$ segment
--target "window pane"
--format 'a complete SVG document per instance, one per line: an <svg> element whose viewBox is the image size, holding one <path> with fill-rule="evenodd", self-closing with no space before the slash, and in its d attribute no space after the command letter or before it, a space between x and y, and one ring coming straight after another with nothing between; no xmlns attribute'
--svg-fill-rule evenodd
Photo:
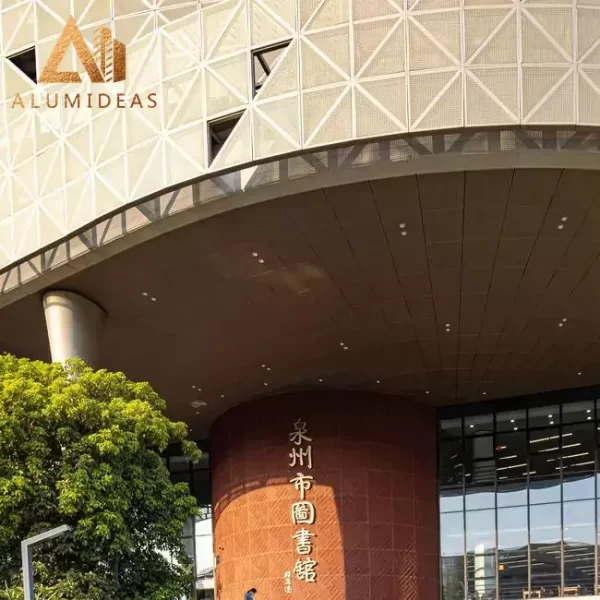
<svg viewBox="0 0 600 600"><path fill-rule="evenodd" d="M472 553L483 554L493 551L495 547L495 510L480 510L466 513L467 552Z"/></svg>
<svg viewBox="0 0 600 600"><path fill-rule="evenodd" d="M464 513L450 513L441 515L440 520L440 545L442 557L454 558L458 557L462 558L464 555Z"/></svg>
<svg viewBox="0 0 600 600"><path fill-rule="evenodd" d="M564 576L565 594L593 595L595 550L594 546L595 534L595 501L568 502L563 504Z"/></svg>
<svg viewBox="0 0 600 600"><path fill-rule="evenodd" d="M505 432L526 429L526 413L524 409L519 411L515 411L499 413L496 414L496 432Z"/></svg>
<svg viewBox="0 0 600 600"><path fill-rule="evenodd" d="M474 461L469 468L469 473L465 474L465 504L467 510L472 510L486 508L491 508L495 506L495 476L496 472L494 460L485 460L483 461Z"/></svg>
<svg viewBox="0 0 600 600"><path fill-rule="evenodd" d="M463 465L462 440L452 440L440 442L439 458L440 460L439 473L440 503L440 511L445 512L463 510Z"/></svg>
<svg viewBox="0 0 600 600"><path fill-rule="evenodd" d="M527 516L527 507L522 507L504 508L498 510L498 548L504 551L512 553L516 552L520 553L527 552L528 537Z"/></svg>
<svg viewBox="0 0 600 600"><path fill-rule="evenodd" d="M190 468L190 464L187 458L182 456L170 456L169 459L169 469L171 473L189 472Z"/></svg>
<svg viewBox="0 0 600 600"><path fill-rule="evenodd" d="M527 442L526 431L500 434L496 435L496 458L498 486L497 502L499 507L503 506L524 505L527 501L527 487L526 483L527 461Z"/></svg>
<svg viewBox="0 0 600 600"><path fill-rule="evenodd" d="M442 572L442 590L443 600L465 600L464 569L464 558L462 554L460 556L450 557L442 557L442 562L441 566Z"/></svg>
<svg viewBox="0 0 600 600"><path fill-rule="evenodd" d="M482 436L465 439L465 453L466 457L470 457L474 460L490 458L494 457L494 449L493 436Z"/></svg>
<svg viewBox="0 0 600 600"><path fill-rule="evenodd" d="M561 573L561 505L557 503L530 507L530 541L531 563L531 592L540 590L543 597L560 595Z"/></svg>
<svg viewBox="0 0 600 600"><path fill-rule="evenodd" d="M533 454L529 456L529 503L536 504L552 502L559 502L561 498L561 458L559 453L544 453L540 454Z"/></svg>
<svg viewBox="0 0 600 600"><path fill-rule="evenodd" d="M447 439L460 438L462 435L462 419L458 418L459 419L444 420L440 422L440 435L442 439Z"/></svg>
<svg viewBox="0 0 600 600"><path fill-rule="evenodd" d="M588 401L584 402L580 402L564 404L562 408L562 422L565 423L592 421L594 416L593 409L593 401Z"/></svg>
<svg viewBox="0 0 600 600"><path fill-rule="evenodd" d="M534 408L529 409L529 428L546 427L554 424L557 425L560 421L559 406L546 406L548 407Z"/></svg>
<svg viewBox="0 0 600 600"><path fill-rule="evenodd" d="M486 578L468 579L468 596L470 600L493 600L495 597L496 581L494 576ZM481 557L481 561L487 560L491 561L493 557ZM486 572L490 570L487 568Z"/></svg>
<svg viewBox="0 0 600 600"><path fill-rule="evenodd" d="M549 428L530 432L530 452L535 453L558 452L560 449L560 436L558 428Z"/></svg>
<svg viewBox="0 0 600 600"><path fill-rule="evenodd" d="M212 570L214 561L213 554L213 540L212 536L198 536L196 539L196 564L197 574L201 575L206 572Z"/></svg>
<svg viewBox="0 0 600 600"><path fill-rule="evenodd" d="M514 599L523 597L523 590L528 590L528 543L527 507L498 509L498 563L500 594L500 599Z"/></svg>
<svg viewBox="0 0 600 600"><path fill-rule="evenodd" d="M488 414L486 415L482 415L465 418L465 424L464 426L465 436L468 436L484 434L493 434L493 414Z"/></svg>
<svg viewBox="0 0 600 600"><path fill-rule="evenodd" d="M200 505L210 504L211 500L210 471L206 470L193 472L193 492Z"/></svg>

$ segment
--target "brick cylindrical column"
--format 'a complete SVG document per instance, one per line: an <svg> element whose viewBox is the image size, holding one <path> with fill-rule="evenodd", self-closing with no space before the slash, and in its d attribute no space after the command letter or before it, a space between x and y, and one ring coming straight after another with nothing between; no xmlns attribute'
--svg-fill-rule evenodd
<svg viewBox="0 0 600 600"><path fill-rule="evenodd" d="M363 393L333 392L300 392L252 401L234 408L217 420L211 433L211 448L217 589L218 600L241 600L247 590L257 588L257 600L435 600L439 595L438 514L436 472L436 416L433 408L395 397ZM300 473L314 477L305 499L315 507L315 524L293 524L292 504L301 501L300 493L290 481ZM301 530L309 531L309 545L302 547L294 537ZM315 561L316 582L310 582L311 562ZM306 434L290 438L305 422ZM312 469L308 468L308 452L312 454ZM302 464L298 454L303 449Z"/></svg>

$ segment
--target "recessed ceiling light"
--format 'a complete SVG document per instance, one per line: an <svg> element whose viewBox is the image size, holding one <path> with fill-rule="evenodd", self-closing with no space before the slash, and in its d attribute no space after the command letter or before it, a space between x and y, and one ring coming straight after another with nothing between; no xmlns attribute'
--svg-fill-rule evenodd
<svg viewBox="0 0 600 600"><path fill-rule="evenodd" d="M382 382L380 380L376 380L376 384L380 384Z"/></svg>
<svg viewBox="0 0 600 600"><path fill-rule="evenodd" d="M253 252L252 255L255 259L256 258L259 256L257 252Z"/></svg>
<svg viewBox="0 0 600 600"><path fill-rule="evenodd" d="M591 413L591 409L587 409L587 411L586 411L588 414Z"/></svg>
<svg viewBox="0 0 600 600"><path fill-rule="evenodd" d="M551 414L547 416L549 417L548 418L552 419L553 417L553 415Z"/></svg>
<svg viewBox="0 0 600 600"><path fill-rule="evenodd" d="M192 389L196 389L196 386L194 385L192 385Z"/></svg>
<svg viewBox="0 0 600 600"><path fill-rule="evenodd" d="M263 386L269 386L269 383L267 382L263 382Z"/></svg>
<svg viewBox="0 0 600 600"><path fill-rule="evenodd" d="M561 224L557 226L557 229L561 230L564 229L564 225L562 224Z"/></svg>
<svg viewBox="0 0 600 600"><path fill-rule="evenodd" d="M399 226L400 229L404 229L406 228L406 224L404 223L400 223Z"/></svg>
<svg viewBox="0 0 600 600"><path fill-rule="evenodd" d="M563 324L562 322L558 324L559 327L563 327L564 326L564 322Z"/></svg>
<svg viewBox="0 0 600 600"><path fill-rule="evenodd" d="M564 323L568 322L567 321L567 318L563 318L562 321Z"/></svg>
<svg viewBox="0 0 600 600"><path fill-rule="evenodd" d="M269 367L266 368L267 371L271 371L271 368Z"/></svg>
<svg viewBox="0 0 600 600"><path fill-rule="evenodd" d="M222 394L219 396L223 399L226 397L224 396L226 395Z"/></svg>
<svg viewBox="0 0 600 600"><path fill-rule="evenodd" d="M264 264L265 263L264 259L260 258L262 259L258 259L258 261L260 264Z"/></svg>
<svg viewBox="0 0 600 600"><path fill-rule="evenodd" d="M587 420L592 420L592 418L593 417L589 416L588 415Z"/></svg>
<svg viewBox="0 0 600 600"><path fill-rule="evenodd" d="M474 428L474 425L472 424L471 423L470 428Z"/></svg>
<svg viewBox="0 0 600 600"><path fill-rule="evenodd" d="M344 346L343 349L345 351L347 351L349 349L348 346Z"/></svg>
<svg viewBox="0 0 600 600"><path fill-rule="evenodd" d="M518 429L518 427L514 427L514 431L517 431Z"/></svg>
<svg viewBox="0 0 600 600"><path fill-rule="evenodd" d="M487 395L487 392L483 391L485 392L482 392L482 395L485 396Z"/></svg>
<svg viewBox="0 0 600 600"><path fill-rule="evenodd" d="M581 376L583 374L581 370L580 372L577 373L578 376Z"/></svg>
<svg viewBox="0 0 600 600"><path fill-rule="evenodd" d="M142 296L147 297L149 296L149 293L148 292L144 292L143 291Z"/></svg>
<svg viewBox="0 0 600 600"><path fill-rule="evenodd" d="M511 419L510 422L513 423L515 422L515 419Z"/></svg>
<svg viewBox="0 0 600 600"><path fill-rule="evenodd" d="M156 297L152 297L151 300L152 302L156 302L157 300L157 298Z"/></svg>
<svg viewBox="0 0 600 600"><path fill-rule="evenodd" d="M550 424L553 425L554 423L554 421L550 421Z"/></svg>
<svg viewBox="0 0 600 600"><path fill-rule="evenodd" d="M427 389L425 392L426 395L429 395L430 393L429 389L428 391Z"/></svg>
<svg viewBox="0 0 600 600"><path fill-rule="evenodd" d="M345 346L345 343L344 342L340 342L340 346L343 346L341 347Z"/></svg>
<svg viewBox="0 0 600 600"><path fill-rule="evenodd" d="M568 217L567 216L563 216L561 219L562 222L566 222L568 219Z"/></svg>
<svg viewBox="0 0 600 600"><path fill-rule="evenodd" d="M321 378L320 378L317 380L321 383L323 383L324 380Z"/></svg>

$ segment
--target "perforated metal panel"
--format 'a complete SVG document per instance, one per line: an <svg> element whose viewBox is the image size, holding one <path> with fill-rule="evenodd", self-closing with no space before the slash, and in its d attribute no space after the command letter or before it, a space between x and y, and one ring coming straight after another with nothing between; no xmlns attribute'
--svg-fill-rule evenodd
<svg viewBox="0 0 600 600"><path fill-rule="evenodd" d="M548 2L495 0L306 0L224 0L217 2L162 0L2 0L0 20L0 269L99 217L164 188L223 169L288 152L362 138L403 133L466 127L530 125L571 125L600 126L600 3L596 0ZM74 17L85 39L91 46L97 26L109 27L117 39L127 45L127 82L92 85L85 74L79 85L35 85L10 58L35 46L39 75L70 15ZM156 95L157 108L49 108L44 105L45 94L92 93ZM282 57L256 96L252 95L251 57L255 49L290 41ZM238 112L245 112L231 138L213 162L207 147L209 121ZM29 106L32 97L42 108L11 108L17 92ZM81 68L73 51L60 66L65 69Z"/></svg>

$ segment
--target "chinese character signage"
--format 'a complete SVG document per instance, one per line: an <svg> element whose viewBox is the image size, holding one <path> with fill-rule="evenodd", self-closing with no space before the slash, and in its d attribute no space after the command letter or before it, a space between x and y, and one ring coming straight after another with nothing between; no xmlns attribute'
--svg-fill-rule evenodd
<svg viewBox="0 0 600 600"><path fill-rule="evenodd" d="M292 524L298 527L292 538L295 545L295 550L297 557L293 573L300 582L313 583L317 582L317 562L312 559L314 533L307 526L314 526L316 522L316 512L314 504L309 500L309 493L313 486L314 476L301 471L311 471L313 467L312 440L309 436L306 422L299 419L293 425L294 431L288 435L291 444L288 467L298 470L296 476L290 480L297 494L297 501L291 504L291 518ZM292 573L289 571L284 574L284 591L292 594Z"/></svg>

